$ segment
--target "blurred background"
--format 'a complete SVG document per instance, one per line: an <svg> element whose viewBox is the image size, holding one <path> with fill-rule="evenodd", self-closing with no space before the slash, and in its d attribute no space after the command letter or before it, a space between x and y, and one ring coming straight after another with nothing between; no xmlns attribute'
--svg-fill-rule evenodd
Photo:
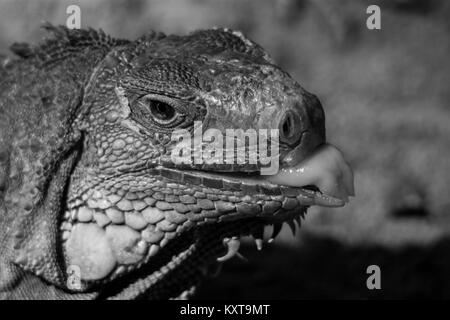
<svg viewBox="0 0 450 320"><path fill-rule="evenodd" d="M81 9L81 27L100 28L112 36L133 39L152 29L168 33L185 34L197 28L226 27L240 30L267 50L271 56L305 88L318 95L325 109L328 141L340 147L353 167L355 174L356 196L345 208L329 210L311 207L301 229L294 238L286 225L280 238L259 253L249 241L241 251L250 261L234 260L225 264L221 275L205 283L198 292L198 298L262 298L271 299L330 298L450 298L450 90L450 2L442 0L387 0L383 1L331 0L231 0L225 1L181 0L148 1L144 0L113 1L109 0L57 1L0 0L0 54L8 54L8 47L14 42L37 43L45 34L39 27L44 20L57 24L66 24L68 5L77 4ZM366 286L366 268L373 263L381 268L381 290L368 290ZM381 30L366 29L366 7L376 3L381 9Z"/></svg>

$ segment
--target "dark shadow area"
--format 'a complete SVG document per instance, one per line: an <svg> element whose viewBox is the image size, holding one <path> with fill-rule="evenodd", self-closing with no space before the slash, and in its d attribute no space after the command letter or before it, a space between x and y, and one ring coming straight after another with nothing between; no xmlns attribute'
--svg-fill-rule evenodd
<svg viewBox="0 0 450 320"><path fill-rule="evenodd" d="M196 299L359 299L435 299L450 298L450 258L448 254L450 247L450 239L442 239L433 245L425 247L411 246L395 249L378 246L352 246L344 245L334 240L315 237L309 235L300 248L290 248L273 245L267 247L260 253L252 246L243 246L240 252L250 261L246 262L236 258L225 264L220 277L208 280L199 288ZM381 270L381 290L367 290L366 282L370 275L366 273L368 265L378 265Z"/></svg>
<svg viewBox="0 0 450 320"><path fill-rule="evenodd" d="M425 207L403 207L397 209L392 212L392 216L395 218L419 218L423 219L429 217L429 213Z"/></svg>
<svg viewBox="0 0 450 320"><path fill-rule="evenodd" d="M390 5L396 10L403 13L412 13L425 15L428 14L434 10L440 5L440 2L435 0L398 0L394 1L386 1L381 3L385 4Z"/></svg>

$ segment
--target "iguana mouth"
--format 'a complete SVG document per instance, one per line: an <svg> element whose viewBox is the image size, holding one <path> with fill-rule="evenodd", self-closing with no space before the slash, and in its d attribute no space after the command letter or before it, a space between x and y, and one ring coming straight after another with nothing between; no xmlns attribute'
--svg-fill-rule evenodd
<svg viewBox="0 0 450 320"><path fill-rule="evenodd" d="M285 221L295 230L294 219L299 224L308 206L317 205L334 207L344 205L353 194L353 175L350 168L339 151L331 145L323 145L301 162L290 168L283 168L275 176L266 176L246 174L241 177L231 174L157 167L146 173L133 172L131 177L142 181L126 193L119 189L124 176L117 177L117 181L109 180L92 189L86 191L80 198L70 202L64 221L61 226L64 251L68 265L78 265L82 270L83 290L87 290L144 272L138 270L145 269L147 273L146 282L153 281L178 268L179 264L200 249L198 244L206 237L210 243L213 237L218 245L214 248L217 261L222 262L234 256L239 248L239 237L250 234L254 236L257 247L262 248L264 226L273 225L273 233L270 239L274 239ZM155 268L165 255L174 258L162 266L162 271ZM207 234L211 225L217 225L216 233ZM216 255L225 244L227 252ZM227 228L236 221L241 227ZM191 241L180 241L180 237L187 237ZM152 278L152 274L159 276Z"/></svg>
<svg viewBox="0 0 450 320"><path fill-rule="evenodd" d="M305 205L317 205L333 207L341 206L348 201L348 196L355 196L354 192L353 173L351 168L345 160L341 152L334 146L330 144L323 144L317 148L312 154L297 164L291 167L281 169L277 174L270 176L261 175L259 171L242 173L240 172L219 172L192 170L184 170L185 174L194 177L198 182L217 188L223 188L227 190L241 190L248 194L292 194L306 192L305 196L311 198L312 203ZM306 204L302 200L300 204Z"/></svg>

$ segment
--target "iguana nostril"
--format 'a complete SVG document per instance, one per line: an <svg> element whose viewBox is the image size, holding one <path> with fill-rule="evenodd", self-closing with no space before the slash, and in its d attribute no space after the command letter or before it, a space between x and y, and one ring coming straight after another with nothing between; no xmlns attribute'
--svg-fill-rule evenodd
<svg viewBox="0 0 450 320"><path fill-rule="evenodd" d="M301 120L298 114L297 114L291 110L288 110L281 119L279 126L279 133L281 141L289 144L293 144L297 142L301 136L301 129L302 127Z"/></svg>

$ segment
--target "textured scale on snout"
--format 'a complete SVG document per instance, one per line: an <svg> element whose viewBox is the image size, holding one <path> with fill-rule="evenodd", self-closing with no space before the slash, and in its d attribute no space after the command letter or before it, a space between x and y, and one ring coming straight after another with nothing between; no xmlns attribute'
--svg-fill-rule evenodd
<svg viewBox="0 0 450 320"><path fill-rule="evenodd" d="M238 254L240 237L252 235L259 250L264 241L266 227L271 229L270 242L276 237L285 222L294 231L310 205L343 206L354 193L352 172L338 148L326 144L323 109L317 97L305 90L273 61L261 47L238 32L226 29L203 30L180 36L152 32L134 41L113 39L98 30L73 30L45 25L54 37L35 47L19 45L12 48L19 57L6 67L7 77L1 84L1 108L8 111L1 137L9 153L8 170L10 177L6 191L2 193L1 229L7 230L1 238L0 294L9 297L28 297L98 299L169 298L190 296L198 283L225 261ZM248 149L241 151L228 146L223 149L247 161L254 151L256 163L173 162L173 152L182 146L197 152L214 146L214 141L203 138L196 148L189 142L174 139L174 133L183 130L194 137L213 129L225 137L230 130L276 131L276 153L270 153L269 159L278 169L270 175L263 175L263 152L266 157L269 145L261 149L259 141L243 136L232 137L232 142L243 140ZM37 280L36 292L26 293L27 284ZM37 129L30 124L37 120L41 124ZM66 270L78 270L75 277Z"/></svg>

